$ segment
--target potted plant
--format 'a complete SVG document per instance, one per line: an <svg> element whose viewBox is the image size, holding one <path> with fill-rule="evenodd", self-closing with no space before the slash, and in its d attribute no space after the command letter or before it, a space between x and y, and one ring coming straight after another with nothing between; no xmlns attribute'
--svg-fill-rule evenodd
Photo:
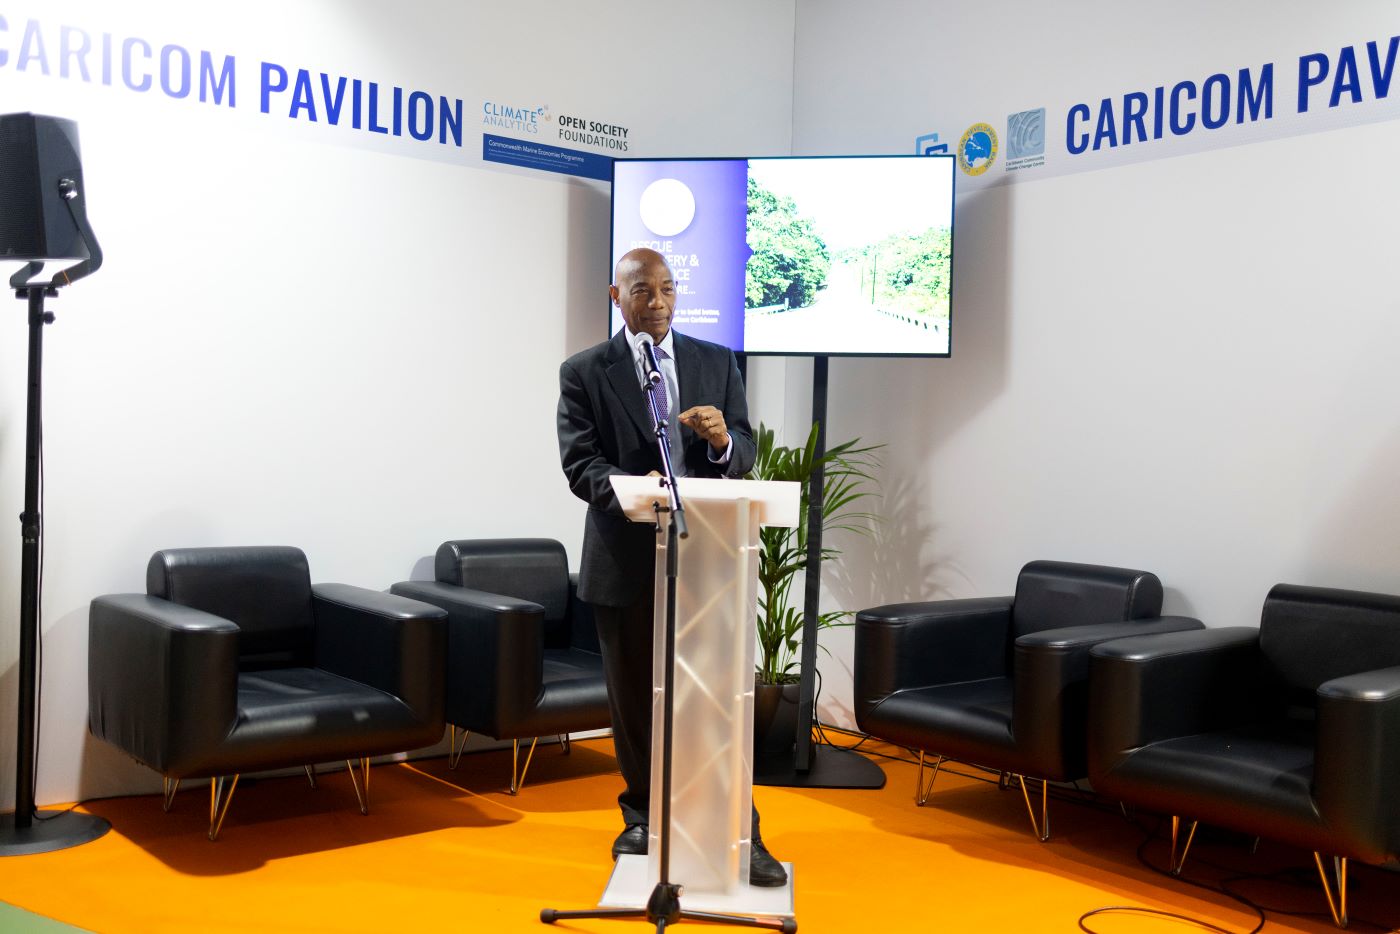
<svg viewBox="0 0 1400 934"><path fill-rule="evenodd" d="M829 447L817 456L818 424L814 423L804 445L795 447L777 445L773 430L759 424L756 460L749 479L799 482L800 486L799 524L789 528L767 527L760 532L755 719L755 747L757 758L778 755L791 748L796 732L797 689L800 678L798 659L804 620L803 607L794 604L792 585L798 573L806 570L810 484L819 465L823 472L821 562L837 559L842 552L829 544L828 533L840 529L867 532L866 522L876 517L857 508L860 500L873 494L874 471L879 462L874 452L881 446L861 446L859 438ZM850 624L851 611L822 612L817 619L818 629Z"/></svg>

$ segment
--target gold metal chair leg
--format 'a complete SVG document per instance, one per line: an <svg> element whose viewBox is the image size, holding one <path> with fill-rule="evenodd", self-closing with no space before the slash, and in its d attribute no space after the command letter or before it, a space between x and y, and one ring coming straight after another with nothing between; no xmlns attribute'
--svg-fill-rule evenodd
<svg viewBox="0 0 1400 934"><path fill-rule="evenodd" d="M304 765L305 772L312 790L316 790L318 786L317 783L317 775L315 765Z"/></svg>
<svg viewBox="0 0 1400 934"><path fill-rule="evenodd" d="M182 779L171 779L167 777L163 777L163 811L167 813L171 811L181 780Z"/></svg>
<svg viewBox="0 0 1400 934"><path fill-rule="evenodd" d="M369 788L369 757L363 757L357 760L345 760L359 805L360 811L363 816L368 814L367 804ZM355 762L358 762L361 777L357 779Z"/></svg>
<svg viewBox="0 0 1400 934"><path fill-rule="evenodd" d="M1337 889L1336 898L1330 885L1327 871L1324 867L1321 854L1315 851L1314 856L1332 917L1337 926L1344 929L1348 927L1347 888L1347 859L1343 857L1332 857Z"/></svg>
<svg viewBox="0 0 1400 934"><path fill-rule="evenodd" d="M931 792L935 780L944 759L943 755L939 755L926 784L923 779L925 768L925 751L919 750L919 771L916 777L916 806L924 806Z"/></svg>
<svg viewBox="0 0 1400 934"><path fill-rule="evenodd" d="M452 724L450 738L450 753L448 763L449 770L455 770L459 764L462 753L465 749L469 735L469 731L461 730L456 726ZM461 737L461 743L458 747L458 735L460 731Z"/></svg>
<svg viewBox="0 0 1400 934"><path fill-rule="evenodd" d="M1171 852L1171 862L1170 871L1173 876L1179 876L1183 870L1186 859L1198 825L1198 821L1192 820L1185 843L1181 850L1179 859L1177 854L1180 825L1180 817L1173 814L1172 821Z"/></svg>
<svg viewBox="0 0 1400 934"><path fill-rule="evenodd" d="M561 743L563 748L563 754L567 755L571 754L570 734L560 734Z"/></svg>
<svg viewBox="0 0 1400 934"><path fill-rule="evenodd" d="M210 821L208 837L211 842L216 840L220 831L233 797L239 778L239 774L234 774L230 782L223 776L211 778Z"/></svg>
<svg viewBox="0 0 1400 934"><path fill-rule="evenodd" d="M1042 779L1041 810L1041 816L1038 824L1029 796L1024 775L1017 775L1030 818L1034 832L1041 842L1046 842L1050 837L1050 831L1048 817L1048 781Z"/></svg>
<svg viewBox="0 0 1400 934"><path fill-rule="evenodd" d="M520 739L512 740L513 755L512 760L512 773L510 787L510 795L516 795L523 784L539 737L533 737L522 769L518 765L519 761Z"/></svg>

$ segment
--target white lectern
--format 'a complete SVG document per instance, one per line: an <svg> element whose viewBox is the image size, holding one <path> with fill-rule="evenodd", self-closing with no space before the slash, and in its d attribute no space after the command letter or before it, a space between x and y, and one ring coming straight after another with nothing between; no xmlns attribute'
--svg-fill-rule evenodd
<svg viewBox="0 0 1400 934"><path fill-rule="evenodd" d="M676 604L670 848L670 881L683 884L686 909L782 916L793 915L792 870L786 887L765 889L748 885L751 820L755 627L760 526L797 525L799 508L799 483L681 477L678 488L685 505L689 536L679 541ZM666 535L657 535L653 704L651 833L648 856L621 856L600 906L643 907L659 878L659 844L665 717ZM615 476L610 480L626 515L634 521L666 522L667 490L656 477Z"/></svg>

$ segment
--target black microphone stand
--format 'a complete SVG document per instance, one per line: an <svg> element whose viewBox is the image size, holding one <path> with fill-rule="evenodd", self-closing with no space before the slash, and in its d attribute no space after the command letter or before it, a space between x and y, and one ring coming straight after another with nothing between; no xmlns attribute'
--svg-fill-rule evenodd
<svg viewBox="0 0 1400 934"><path fill-rule="evenodd" d="M684 886L670 881L670 853L672 766L672 735L674 707L676 585L678 573L678 539L689 537L672 463L667 421L661 418L657 393L663 391L659 372L650 367L655 375L648 380L645 387L663 467L660 485L668 489L668 508L654 502L658 535L661 530L661 512L668 511L667 535L664 674L665 703L662 752L661 821L659 835L659 878L645 908L601 908L577 911L564 911L547 908L540 911L540 920L549 925L559 920L643 918L659 932L686 919L749 927L767 928L795 934L798 926L793 918L762 918L682 909L680 901Z"/></svg>

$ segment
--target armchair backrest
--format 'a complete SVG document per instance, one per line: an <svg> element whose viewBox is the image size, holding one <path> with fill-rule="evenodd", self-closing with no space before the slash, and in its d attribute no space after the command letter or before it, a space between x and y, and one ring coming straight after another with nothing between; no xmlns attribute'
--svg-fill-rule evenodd
<svg viewBox="0 0 1400 934"><path fill-rule="evenodd" d="M147 568L147 594L225 618L239 625L239 661L240 671L311 665L314 636L314 619L308 562L302 550L293 547L261 546L164 549L153 554Z"/></svg>
<svg viewBox="0 0 1400 934"><path fill-rule="evenodd" d="M527 538L460 540L444 542L437 550L435 558L435 576L438 582L531 601L544 607L545 646L566 647L570 644L569 631L570 590L567 554L562 544L552 539Z"/></svg>
<svg viewBox="0 0 1400 934"><path fill-rule="evenodd" d="M1023 568L1018 578L1012 609L1012 639L1031 633L1074 626L1116 622L1160 615L1163 592L1159 579L1152 573L1138 570L1054 561L1033 561Z"/></svg>
<svg viewBox="0 0 1400 934"><path fill-rule="evenodd" d="M1284 701L1295 709L1316 707L1316 689L1324 682L1343 676L1400 665L1400 596L1284 584L1273 586L1264 603L1260 627L1260 650L1267 678L1283 691Z"/></svg>

